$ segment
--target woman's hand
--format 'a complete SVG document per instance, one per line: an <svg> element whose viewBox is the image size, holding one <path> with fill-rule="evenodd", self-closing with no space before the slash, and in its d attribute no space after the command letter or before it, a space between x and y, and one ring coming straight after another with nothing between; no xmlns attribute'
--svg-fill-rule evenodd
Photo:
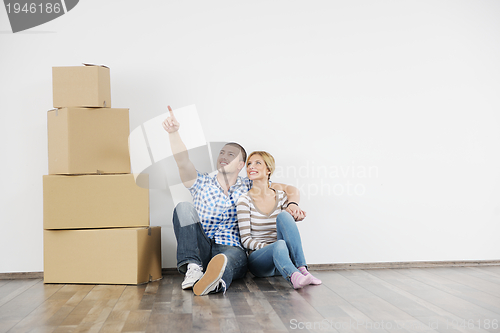
<svg viewBox="0 0 500 333"><path fill-rule="evenodd" d="M288 207L284 210L291 214L295 221L302 221L306 216L306 212L301 209L300 208L298 205L294 204L291 204L287 206Z"/></svg>
<svg viewBox="0 0 500 333"><path fill-rule="evenodd" d="M169 133L173 133L178 131L180 126L179 122L176 119L170 106L168 106L168 107L170 114L170 115L162 124L165 130Z"/></svg>

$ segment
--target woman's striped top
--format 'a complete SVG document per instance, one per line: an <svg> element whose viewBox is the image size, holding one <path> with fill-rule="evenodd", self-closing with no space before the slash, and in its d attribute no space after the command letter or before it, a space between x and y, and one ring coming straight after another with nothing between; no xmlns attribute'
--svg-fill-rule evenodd
<svg viewBox="0 0 500 333"><path fill-rule="evenodd" d="M237 203L237 213L241 242L245 249L256 250L273 243L277 241L276 224L276 219L279 213L286 208L287 197L285 191L273 190L276 192L275 199L275 205L270 214L264 214L255 206L254 202L249 193L241 195Z"/></svg>

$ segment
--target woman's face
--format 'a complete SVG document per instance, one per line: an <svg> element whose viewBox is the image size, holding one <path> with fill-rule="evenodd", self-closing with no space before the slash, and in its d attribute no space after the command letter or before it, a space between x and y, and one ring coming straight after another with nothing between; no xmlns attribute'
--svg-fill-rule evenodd
<svg viewBox="0 0 500 333"><path fill-rule="evenodd" d="M250 158L247 163L247 175L250 180L264 179L268 179L268 175L270 171L268 169L264 161L261 156L262 155L257 154L253 154Z"/></svg>

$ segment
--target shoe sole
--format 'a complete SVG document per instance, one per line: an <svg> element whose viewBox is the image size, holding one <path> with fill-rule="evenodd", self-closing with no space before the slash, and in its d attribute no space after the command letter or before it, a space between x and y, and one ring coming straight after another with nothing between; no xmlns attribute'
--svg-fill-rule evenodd
<svg viewBox="0 0 500 333"><path fill-rule="evenodd" d="M193 291L196 296L202 296L207 294L213 289L215 284L219 282L224 272L226 266L227 260L225 254L218 254L212 258L208 265L205 273L198 282L194 283Z"/></svg>

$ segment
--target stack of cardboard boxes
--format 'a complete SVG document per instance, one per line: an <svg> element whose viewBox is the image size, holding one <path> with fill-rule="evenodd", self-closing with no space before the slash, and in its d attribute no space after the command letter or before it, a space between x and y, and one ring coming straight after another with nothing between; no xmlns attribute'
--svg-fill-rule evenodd
<svg viewBox="0 0 500 333"><path fill-rule="evenodd" d="M111 108L110 93L110 69L103 66L53 67L53 100L55 109L48 111L48 163L49 175L43 176L44 216L44 283L135 284L161 279L161 227L149 227L149 191L147 187L138 186L130 169L130 160L128 148L129 122L128 109Z"/></svg>

